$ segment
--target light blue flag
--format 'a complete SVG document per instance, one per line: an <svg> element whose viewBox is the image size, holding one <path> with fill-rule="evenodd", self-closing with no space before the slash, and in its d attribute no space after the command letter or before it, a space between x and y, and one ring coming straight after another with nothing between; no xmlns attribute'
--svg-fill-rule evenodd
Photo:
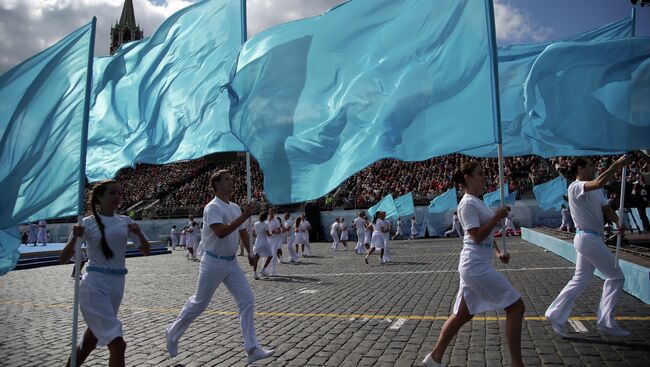
<svg viewBox="0 0 650 367"><path fill-rule="evenodd" d="M518 195L518 190L516 190L505 196L504 200L506 205L510 206L514 206L516 201L517 193ZM490 205L489 206L494 208L496 207L500 207L501 205L500 195L497 195L496 201L495 201Z"/></svg>
<svg viewBox="0 0 650 367"><path fill-rule="evenodd" d="M126 44L115 55L96 59L94 65L94 99L91 106L88 147L87 174L90 181L113 177L120 168L138 163L164 163L201 157L216 152L245 150L242 144L231 134L228 119L229 102L226 94L220 92L220 87L226 83L241 44L240 0L206 0L185 8L169 17L150 38Z"/></svg>
<svg viewBox="0 0 650 367"><path fill-rule="evenodd" d="M392 194L388 194L379 202L367 210L370 218L374 217L375 213L379 211L383 211L386 212L386 218L391 218L389 217L397 216L397 208L393 198Z"/></svg>
<svg viewBox="0 0 650 367"><path fill-rule="evenodd" d="M524 88L526 107L532 118L524 132L529 139L564 148L585 149L595 149L614 152L644 149L650 147L650 104L647 99L650 94L650 38L626 38L617 40L580 43L558 43L550 46L537 58L527 78Z"/></svg>
<svg viewBox="0 0 650 367"><path fill-rule="evenodd" d="M406 194L398 197L394 199L394 203L397 209L397 215L401 217L405 217L415 213L415 209L412 192Z"/></svg>
<svg viewBox="0 0 650 367"><path fill-rule="evenodd" d="M29 59L0 76L0 186L2 190L0 197L0 275L14 267L20 241L14 227L24 222L74 215L78 214L78 202L83 116L89 57L91 50L93 27L92 22L72 33L51 47Z"/></svg>
<svg viewBox="0 0 650 367"><path fill-rule="evenodd" d="M276 26L251 38L242 49L229 86L232 132L242 141L259 163L264 173L265 192L271 203L280 204L303 201L321 197L357 171L380 159L391 158L407 161L416 161L497 142L492 106L488 19L484 1L452 0L355 0L343 4L321 16Z"/></svg>
<svg viewBox="0 0 650 367"><path fill-rule="evenodd" d="M630 17L620 21L608 24L590 31L556 41L525 45L516 45L498 48L499 87L503 146L504 156L517 156L534 154L546 157L565 155L576 156L606 154L611 152L600 152L596 149L590 150L577 149L567 146L561 147L541 141L528 139L524 132L524 128L529 125L531 119L526 110L524 103L524 93L523 85L534 62L545 48L556 42L583 42L597 40L606 40L632 36L633 23ZM464 151L463 154L482 157L497 157L497 149L496 144Z"/></svg>
<svg viewBox="0 0 650 367"><path fill-rule="evenodd" d="M457 191L455 187L450 189L444 193L432 199L428 208L428 213L443 213L448 211L455 210L457 206Z"/></svg>
<svg viewBox="0 0 650 367"><path fill-rule="evenodd" d="M483 200L487 207L495 207L499 206L500 202L500 188L498 188L498 189L492 192L487 193L483 195ZM504 196L507 197L509 196L509 189L507 185L505 185L504 188Z"/></svg>
<svg viewBox="0 0 650 367"><path fill-rule="evenodd" d="M567 203L564 198L568 193L568 188L566 179L560 175L557 178L542 184L533 187L533 192L540 208L546 210L554 209L558 211L560 210L562 205Z"/></svg>

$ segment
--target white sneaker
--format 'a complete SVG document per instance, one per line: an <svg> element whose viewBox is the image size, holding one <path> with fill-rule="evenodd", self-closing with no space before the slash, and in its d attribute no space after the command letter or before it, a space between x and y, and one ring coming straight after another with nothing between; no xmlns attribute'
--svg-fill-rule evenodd
<svg viewBox="0 0 650 367"><path fill-rule="evenodd" d="M269 275L266 270L267 269L262 268L264 269L260 270L260 274L265 277L268 277Z"/></svg>
<svg viewBox="0 0 650 367"><path fill-rule="evenodd" d="M616 327L612 328L603 326L597 326L598 331L604 335L613 336L624 337L629 336L632 334L630 332L620 327Z"/></svg>
<svg viewBox="0 0 650 367"><path fill-rule="evenodd" d="M547 316L546 316L551 325L554 332L565 339L567 336L567 334L564 329L564 325L561 324L552 319Z"/></svg>
<svg viewBox="0 0 650 367"><path fill-rule="evenodd" d="M443 367L446 365L437 362L432 359L431 354L430 352L421 362L423 366L428 367Z"/></svg>
<svg viewBox="0 0 650 367"><path fill-rule="evenodd" d="M169 333L169 328L166 328L165 334L166 338L166 346L167 350L171 357L176 357L178 354L178 342L173 341L170 336Z"/></svg>
<svg viewBox="0 0 650 367"><path fill-rule="evenodd" d="M262 359L264 359L270 357L274 354L275 350L266 350L260 347L255 347L247 351L248 356L247 357L248 363L250 364Z"/></svg>
<svg viewBox="0 0 650 367"><path fill-rule="evenodd" d="M260 278L257 272L254 272L254 279L259 280Z"/></svg>

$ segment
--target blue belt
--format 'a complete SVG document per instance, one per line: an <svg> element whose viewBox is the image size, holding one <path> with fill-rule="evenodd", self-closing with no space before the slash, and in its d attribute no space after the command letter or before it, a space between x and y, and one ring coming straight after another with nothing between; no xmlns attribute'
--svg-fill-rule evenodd
<svg viewBox="0 0 650 367"><path fill-rule="evenodd" d="M209 256L214 258L228 261L232 261L236 259L236 255L230 256L221 256L213 253L209 251L205 251L205 253Z"/></svg>
<svg viewBox="0 0 650 367"><path fill-rule="evenodd" d="M490 241L490 243L478 243L480 244L474 243L468 244L466 245L482 247L491 249L492 247L493 249L493 245Z"/></svg>
<svg viewBox="0 0 650 367"><path fill-rule="evenodd" d="M578 234L582 233L589 234L596 236L602 237L603 235L603 233L601 232L593 231L589 230L577 229L576 232Z"/></svg>
<svg viewBox="0 0 650 367"><path fill-rule="evenodd" d="M120 269L109 268L93 266L89 266L85 269L90 272L97 272L112 275L125 275L129 272L126 268Z"/></svg>

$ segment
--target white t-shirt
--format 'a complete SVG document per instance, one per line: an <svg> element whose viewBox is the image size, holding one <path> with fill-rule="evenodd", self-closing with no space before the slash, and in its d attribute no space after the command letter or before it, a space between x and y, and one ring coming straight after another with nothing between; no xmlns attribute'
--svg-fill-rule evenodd
<svg viewBox="0 0 650 367"><path fill-rule="evenodd" d="M254 229L257 237L266 238L270 237L268 235L269 228L267 223L258 221L253 226Z"/></svg>
<svg viewBox="0 0 650 367"><path fill-rule="evenodd" d="M358 218L354 219L353 223L358 233L364 233L365 231L365 221L363 218L357 217Z"/></svg>
<svg viewBox="0 0 650 367"><path fill-rule="evenodd" d="M383 232L381 231L385 230L385 222L381 219L377 219L377 221L373 224L374 232L374 233L378 233L383 235Z"/></svg>
<svg viewBox="0 0 650 367"><path fill-rule="evenodd" d="M569 185L568 190L569 205L572 219L574 224L577 229L599 232L603 232L604 220L602 211L602 207L609 205L602 189L585 192L584 188L587 181L581 181L577 180Z"/></svg>
<svg viewBox="0 0 650 367"><path fill-rule="evenodd" d="M88 265L106 268L119 269L125 268L125 255L128 238L139 247L140 243L139 238L132 232L128 231L128 224L135 223L130 217L122 215L106 216L98 214L104 226L105 239L109 247L113 252L113 256L109 259L106 258L102 250L101 243L101 232L94 216L85 217L82 222L84 229L84 235L81 240L86 243L86 251L89 261ZM72 238L72 232L69 237Z"/></svg>
<svg viewBox="0 0 650 367"><path fill-rule="evenodd" d="M570 215L569 210L566 208L562 208L561 213L562 217L562 221L566 223L568 223Z"/></svg>
<svg viewBox="0 0 650 367"><path fill-rule="evenodd" d="M272 237L276 237L280 235L280 233L275 233L280 227L280 225L277 219L277 217L273 217L275 218L270 219L266 222L268 226L268 230L272 233Z"/></svg>
<svg viewBox="0 0 650 367"><path fill-rule="evenodd" d="M38 225L41 231L45 231L47 226L47 222L42 220L38 222Z"/></svg>
<svg viewBox="0 0 650 367"><path fill-rule="evenodd" d="M203 221L204 225L201 233L205 250L221 256L235 256L239 248L239 244L240 238L239 231L246 229L246 222L242 223L240 227L222 239L218 238L216 234L210 226L213 224L222 224L227 225L242 215L242 211L238 205L232 202L227 203L216 197L205 206L203 217Z"/></svg>
<svg viewBox="0 0 650 367"><path fill-rule="evenodd" d="M294 221L290 218L286 220L285 220L283 225L286 231L287 230L288 230L287 235L292 238L293 238L295 234L294 229Z"/></svg>
<svg viewBox="0 0 650 367"><path fill-rule="evenodd" d="M331 225L330 229L330 233L333 234L337 233L337 229L339 228L339 223L335 222Z"/></svg>
<svg viewBox="0 0 650 367"><path fill-rule="evenodd" d="M471 237L469 230L474 228L478 228L491 220L495 214L494 210L486 206L484 202L471 194L465 193L458 206L457 210L460 223L465 232L463 240L463 244L477 244ZM491 244L494 238L494 234L492 230L490 233L481 243L486 244Z"/></svg>

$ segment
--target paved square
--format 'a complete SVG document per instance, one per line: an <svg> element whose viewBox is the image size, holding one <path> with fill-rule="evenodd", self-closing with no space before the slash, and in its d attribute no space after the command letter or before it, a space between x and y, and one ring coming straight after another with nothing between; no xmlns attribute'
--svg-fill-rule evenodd
<svg viewBox="0 0 650 367"><path fill-rule="evenodd" d="M245 258L237 258L248 273L256 299L256 327L258 339L263 346L277 349L276 355L260 364L271 366L415 366L433 346L446 317L450 314L458 287L457 264L461 245L459 239L391 241L395 255L393 263L380 266L376 255L367 266L361 256L349 251L330 252L328 243L311 244L316 257L302 258L298 264L279 264L279 277L255 281ZM179 343L179 356L170 359L165 349L164 328L173 321L185 301L195 290L199 264L186 260L181 250L168 255L126 259L129 271L120 317L124 324L128 366L246 366L235 304L224 286L218 289L208 309L188 330ZM512 259L509 265L497 264L523 296L527 308L522 337L522 351L526 365L621 366L647 366L650 360L650 306L625 293L617 309L621 325L633 332L629 338L602 337L595 329L595 314L603 282L595 277L583 296L577 300L570 326L570 339L564 340L554 334L542 314L573 274L573 264L553 254L518 239L509 239ZM0 279L0 366L61 366L69 355L72 294L71 265L9 272ZM510 363L504 332L505 315L502 311L479 315L462 329L448 349L443 362L453 366L502 366ZM105 366L108 362L108 349L99 347L88 359L86 366ZM85 326L81 317L80 334Z"/></svg>

